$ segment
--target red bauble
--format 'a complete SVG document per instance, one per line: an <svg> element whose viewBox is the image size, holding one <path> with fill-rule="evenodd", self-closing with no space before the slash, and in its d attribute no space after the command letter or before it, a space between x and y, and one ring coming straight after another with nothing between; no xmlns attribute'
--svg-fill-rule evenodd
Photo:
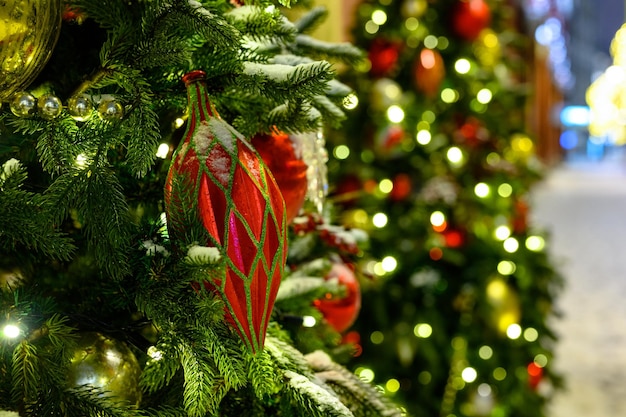
<svg viewBox="0 0 626 417"><path fill-rule="evenodd" d="M443 58L436 50L428 49L423 49L418 56L414 64L414 79L417 89L428 97L432 98L438 94L441 84L445 77L445 68Z"/></svg>
<svg viewBox="0 0 626 417"><path fill-rule="evenodd" d="M330 280L336 279L341 287L345 287L345 294L341 297L334 296L330 293L324 298L319 300L315 300L314 304L323 315L325 319L336 331L341 332L346 331L355 321L361 308L361 296L360 287L354 271L344 264L337 262L331 268L325 279Z"/></svg>
<svg viewBox="0 0 626 417"><path fill-rule="evenodd" d="M401 173L396 175L393 179L393 186L392 190L389 195L391 200L397 201L401 201L408 197L412 190L412 184L411 177L405 173Z"/></svg>
<svg viewBox="0 0 626 417"><path fill-rule="evenodd" d="M372 76L377 78L386 76L395 69L399 57L401 44L400 42L396 42L380 38L376 38L370 46L368 53L368 57L371 64L370 73Z"/></svg>
<svg viewBox="0 0 626 417"><path fill-rule="evenodd" d="M221 119L210 102L204 82L204 71L193 71L183 78L187 88L190 112L186 130L171 163L165 186L165 202L168 230L173 245L179 249L192 243L217 248L224 266L223 272L208 271L204 285L221 297L225 305L226 320L233 326L249 349L255 353L261 350L285 263L286 253L286 219L284 202L279 188L268 169L249 143L231 126ZM198 224L205 228L205 242L198 242Z"/></svg>
<svg viewBox="0 0 626 417"><path fill-rule="evenodd" d="M297 215L304 203L307 193L308 186L307 175L307 165L296 153L293 142L287 134L281 133L275 133L271 134L259 134L253 137L251 141L254 146L272 173L280 189L286 204L287 222L290 223Z"/></svg>
<svg viewBox="0 0 626 417"><path fill-rule="evenodd" d="M452 23L453 31L460 37L469 41L473 41L477 39L482 30L489 26L491 18L491 13L488 5L482 0L459 0L455 5L452 14Z"/></svg>
<svg viewBox="0 0 626 417"><path fill-rule="evenodd" d="M450 248L458 248L464 245L465 241L465 235L462 230L454 229L448 229L444 231L443 230L442 234L444 238L446 246Z"/></svg>

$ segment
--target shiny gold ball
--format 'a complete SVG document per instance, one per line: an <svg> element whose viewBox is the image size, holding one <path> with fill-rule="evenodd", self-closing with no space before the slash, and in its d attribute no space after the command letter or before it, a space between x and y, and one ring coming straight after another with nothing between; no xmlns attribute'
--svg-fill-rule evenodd
<svg viewBox="0 0 626 417"><path fill-rule="evenodd" d="M27 87L40 72L51 55L57 40L61 26L62 4L61 0L7 0L0 3L0 101L6 100L16 92L20 91Z"/></svg>
<svg viewBox="0 0 626 417"><path fill-rule="evenodd" d="M125 343L108 337L96 332L87 332L82 334L72 360L68 374L68 382L70 386L76 387L85 385L106 390L104 396L114 398L121 401L126 401L137 407L141 399L141 391L139 387L141 368L135 356Z"/></svg>

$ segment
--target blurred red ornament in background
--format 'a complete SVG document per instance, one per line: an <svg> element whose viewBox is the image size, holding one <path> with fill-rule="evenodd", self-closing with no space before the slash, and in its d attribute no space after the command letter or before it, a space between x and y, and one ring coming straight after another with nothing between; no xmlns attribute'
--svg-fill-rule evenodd
<svg viewBox="0 0 626 417"><path fill-rule="evenodd" d="M482 30L489 26L491 19L491 12L484 0L459 0L455 5L452 12L452 29L459 37L472 42L478 38Z"/></svg>
<svg viewBox="0 0 626 417"><path fill-rule="evenodd" d="M435 50L425 48L421 50L414 64L414 81L417 89L428 97L431 98L438 94L441 84L445 77L445 68L442 56Z"/></svg>
<svg viewBox="0 0 626 417"><path fill-rule="evenodd" d="M300 157L296 155L294 144L288 135L284 133L273 133L271 134L258 134L251 138L251 142L273 175L276 181L285 201L288 225L295 218L302 207L306 197L308 187L307 172L307 165Z"/></svg>
<svg viewBox="0 0 626 417"><path fill-rule="evenodd" d="M395 41L386 40L381 38L375 38L370 47L368 53L368 58L371 64L370 73L373 77L384 77L393 71L396 67L399 56L402 43Z"/></svg>
<svg viewBox="0 0 626 417"><path fill-rule="evenodd" d="M332 294L327 294L324 298L314 301L314 305L323 315L326 322L338 332L345 332L355 321L361 308L361 295L360 288L355 272L342 262L335 262L328 273L325 277L326 281L336 279L340 287L345 288L345 293L341 296L336 296Z"/></svg>

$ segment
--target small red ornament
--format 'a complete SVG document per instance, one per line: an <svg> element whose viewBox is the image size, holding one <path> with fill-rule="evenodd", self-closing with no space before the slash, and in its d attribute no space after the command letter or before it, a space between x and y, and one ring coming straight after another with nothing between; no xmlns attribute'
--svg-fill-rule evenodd
<svg viewBox="0 0 626 417"><path fill-rule="evenodd" d="M400 173L395 176L392 181L393 186L392 190L389 195L391 200L396 201L401 201L408 197L412 190L412 183L411 178L408 174Z"/></svg>
<svg viewBox="0 0 626 417"><path fill-rule="evenodd" d="M489 7L484 0L459 0L455 5L452 12L452 24L453 30L459 37L472 42L478 38L482 30L489 26L491 19L491 13Z"/></svg>
<svg viewBox="0 0 626 417"><path fill-rule="evenodd" d="M209 99L204 82L205 72L194 71L182 77L187 89L190 112L185 133L171 163L165 186L165 203L169 235L175 247L191 244L199 238L196 224L202 224L206 232L206 241L199 244L217 248L225 266L223 275L208 276L203 285L220 296L225 304L226 319L253 353L262 350L266 332L286 259L286 226L285 205L279 189L269 170L249 143L231 126L220 118Z"/></svg>
<svg viewBox="0 0 626 417"><path fill-rule="evenodd" d="M445 242L446 246L450 248L458 248L462 246L465 242L465 234L461 230L455 229L449 229L442 232Z"/></svg>
<svg viewBox="0 0 626 417"><path fill-rule="evenodd" d="M296 155L294 144L289 135L282 133L274 133L272 134L259 134L254 136L251 140L252 144L258 152L272 173L281 191L286 204L287 218L287 222L291 223L303 206L307 193L308 188L307 171L308 168L306 164L300 157Z"/></svg>
<svg viewBox="0 0 626 417"><path fill-rule="evenodd" d="M527 367L528 374L529 378L529 384L532 389L536 389L543 377L543 368L539 366L534 362L531 362Z"/></svg>
<svg viewBox="0 0 626 417"><path fill-rule="evenodd" d="M445 68L443 58L436 50L428 49L427 48L421 50L414 64L414 79L417 89L431 99L438 94L441 84L445 77Z"/></svg>
<svg viewBox="0 0 626 417"><path fill-rule="evenodd" d="M401 44L400 42L387 40L380 38L376 38L369 47L368 58L371 64L370 73L375 78L386 76L393 71L396 67L400 52Z"/></svg>
<svg viewBox="0 0 626 417"><path fill-rule="evenodd" d="M329 272L324 279L329 280L337 280L340 286L345 287L345 294L340 298L328 293L325 298L314 301L314 305L323 315L326 321L338 332L343 332L349 328L355 321L358 315L361 305L361 296L359 283L353 270L343 263L338 262L333 264Z"/></svg>

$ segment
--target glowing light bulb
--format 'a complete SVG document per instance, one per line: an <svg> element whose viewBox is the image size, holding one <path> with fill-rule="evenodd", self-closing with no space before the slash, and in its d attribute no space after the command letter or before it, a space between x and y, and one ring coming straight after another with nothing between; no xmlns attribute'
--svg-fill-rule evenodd
<svg viewBox="0 0 626 417"><path fill-rule="evenodd" d="M539 336L538 332L536 329L532 328L528 328L524 330L523 336L525 340L529 342L533 342L537 340Z"/></svg>
<svg viewBox="0 0 626 417"><path fill-rule="evenodd" d="M80 167L85 167L87 163L87 157L86 155L81 153L82 154L77 155L76 160L76 165L78 165Z"/></svg>
<svg viewBox="0 0 626 417"><path fill-rule="evenodd" d="M476 370L471 367L467 367L462 371L461 376L463 380L464 381L468 383L474 382L477 378L478 375Z"/></svg>
<svg viewBox="0 0 626 417"><path fill-rule="evenodd" d="M185 122L183 118L176 118L174 122L174 127L177 129L183 126Z"/></svg>
<svg viewBox="0 0 626 417"><path fill-rule="evenodd" d="M490 188L488 184L482 182L475 185L474 191L475 195L480 198L486 198L490 193Z"/></svg>
<svg viewBox="0 0 626 417"><path fill-rule="evenodd" d="M383 270L386 272L393 272L397 267L397 261L394 257L390 256L386 256L388 257L383 258L381 262Z"/></svg>
<svg viewBox="0 0 626 417"><path fill-rule="evenodd" d="M454 66L456 71L460 74L466 74L470 71L471 67L471 65L470 61L464 58L461 58L456 61Z"/></svg>
<svg viewBox="0 0 626 417"><path fill-rule="evenodd" d="M513 191L513 187L510 184L506 183L502 183L498 188L498 193L501 197L506 198L511 196Z"/></svg>
<svg viewBox="0 0 626 417"><path fill-rule="evenodd" d="M370 337L370 341L374 344L381 344L384 340L384 335L382 332L378 331L375 331L371 333Z"/></svg>
<svg viewBox="0 0 626 417"><path fill-rule="evenodd" d="M432 137L431 133L427 130L419 130L417 133L416 138L417 142L422 145L426 145L431 142Z"/></svg>
<svg viewBox="0 0 626 417"><path fill-rule="evenodd" d="M381 180L378 186L379 189L382 193L387 194L391 192L393 188L393 182L389 179L385 179Z"/></svg>
<svg viewBox="0 0 626 417"><path fill-rule="evenodd" d="M463 153L460 148L456 147L453 147L449 148L446 155L448 160L454 164L460 164L463 160Z"/></svg>
<svg viewBox="0 0 626 417"><path fill-rule="evenodd" d="M518 240L512 237L508 237L503 243L504 249L509 253L513 253L517 251L519 247L519 243Z"/></svg>
<svg viewBox="0 0 626 417"><path fill-rule="evenodd" d="M315 326L316 325L316 321L315 317L311 316L303 316L302 319L302 326L310 328Z"/></svg>
<svg viewBox="0 0 626 417"><path fill-rule="evenodd" d="M432 326L427 323L418 323L414 328L414 333L416 337L423 338L427 338L431 336L433 331Z"/></svg>
<svg viewBox="0 0 626 417"><path fill-rule="evenodd" d="M375 214L372 218L372 222L374 226L378 228L382 228L386 226L388 222L388 218L386 214L380 212Z"/></svg>
<svg viewBox="0 0 626 417"><path fill-rule="evenodd" d="M376 24L380 26L387 22L387 14L382 10L378 9L373 12L371 16L371 20Z"/></svg>
<svg viewBox="0 0 626 417"><path fill-rule="evenodd" d="M158 148L157 151L156 155L157 157L162 159L166 159L169 153L169 145L165 143L161 143Z"/></svg>
<svg viewBox="0 0 626 417"><path fill-rule="evenodd" d="M477 101L482 104L486 104L490 102L491 101L493 96L491 91L486 88L482 88L477 94Z"/></svg>
<svg viewBox="0 0 626 417"><path fill-rule="evenodd" d="M391 378L393 379L390 379L386 382L385 387L386 391L391 392L389 393L394 393L398 391L400 387L400 383L397 379Z"/></svg>
<svg viewBox="0 0 626 417"><path fill-rule="evenodd" d="M21 329L17 326L13 324L6 324L3 329L3 333L5 337L10 339L14 339L20 336L21 332Z"/></svg>
<svg viewBox="0 0 626 417"><path fill-rule="evenodd" d="M438 227L442 226L445 222L446 221L445 216L441 211L436 211L432 213L430 217L430 221L433 226Z"/></svg>
<svg viewBox="0 0 626 417"><path fill-rule="evenodd" d="M516 323L512 323L514 324L509 325L506 330L507 337L508 337L513 340L515 340L519 338L522 334L522 329L520 325Z"/></svg>
<svg viewBox="0 0 626 417"><path fill-rule="evenodd" d="M507 239L511 234L511 229L507 226L503 225L498 227L497 227L494 233L496 239L503 241Z"/></svg>
<svg viewBox="0 0 626 417"><path fill-rule="evenodd" d="M481 359L486 360L490 359L493 355L493 349L490 347L486 345L483 345L479 350L479 355Z"/></svg>
<svg viewBox="0 0 626 417"><path fill-rule="evenodd" d="M529 236L526 240L525 244L527 248L529 250L537 252L543 250L545 246L545 242L543 238L539 236Z"/></svg>
<svg viewBox="0 0 626 417"><path fill-rule="evenodd" d="M343 107L348 110L352 110L356 108L359 104L359 100L357 95L353 93L349 93L343 100Z"/></svg>
<svg viewBox="0 0 626 417"><path fill-rule="evenodd" d="M455 90L451 88L444 88L441 92L441 97L442 101L449 104L453 103L457 101L459 97L459 93Z"/></svg>
<svg viewBox="0 0 626 417"><path fill-rule="evenodd" d="M502 275L512 275L516 270L516 266L514 262L510 261L501 261L497 266L497 271Z"/></svg>
<svg viewBox="0 0 626 417"><path fill-rule="evenodd" d="M403 121L405 116L405 112L404 111L400 106L396 105L391 105L387 110L387 118L393 123L399 123Z"/></svg>
<svg viewBox="0 0 626 417"><path fill-rule="evenodd" d="M339 145L334 148L333 153L334 157L339 160L343 160L348 158L350 151L349 147L345 145Z"/></svg>
<svg viewBox="0 0 626 417"><path fill-rule="evenodd" d="M375 377L375 375L374 371L368 368L358 368L355 372L358 377L362 380L367 383L369 383L373 381Z"/></svg>

